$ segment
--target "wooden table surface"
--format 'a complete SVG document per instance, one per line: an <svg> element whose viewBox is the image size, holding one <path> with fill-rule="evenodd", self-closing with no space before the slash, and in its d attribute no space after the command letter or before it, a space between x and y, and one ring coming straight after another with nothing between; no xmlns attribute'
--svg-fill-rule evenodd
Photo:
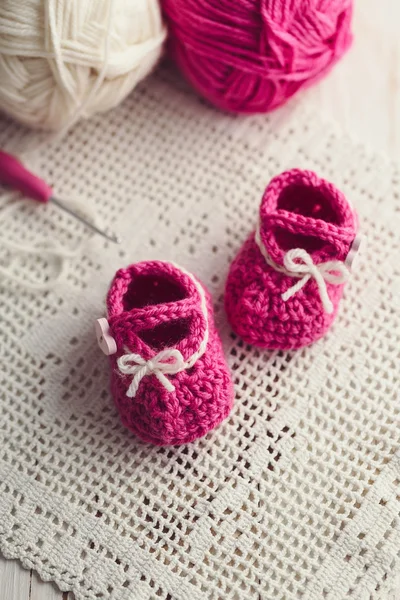
<svg viewBox="0 0 400 600"><path fill-rule="evenodd" d="M388 155L396 160L400 160L400 3L396 0L357 0L355 10L354 25L355 41L352 49L345 58L326 79L307 93L321 108L327 114L331 116L348 131L372 148ZM34 572L23 569L17 561L7 561L0 556L0 600L72 600L72 595L60 592L53 584L43 583ZM400 591L396 600L400 600Z"/></svg>

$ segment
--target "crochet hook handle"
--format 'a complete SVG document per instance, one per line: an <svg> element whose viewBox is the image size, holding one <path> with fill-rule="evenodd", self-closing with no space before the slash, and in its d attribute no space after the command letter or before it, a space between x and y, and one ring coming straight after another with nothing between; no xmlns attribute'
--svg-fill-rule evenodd
<svg viewBox="0 0 400 600"><path fill-rule="evenodd" d="M52 202L64 211L71 215L93 231L98 234L115 243L119 243L117 236L108 234L70 209L67 205L54 197L52 188L44 181L32 173L15 157L3 151L0 151L0 183L20 192L27 197L42 203Z"/></svg>
<svg viewBox="0 0 400 600"><path fill-rule="evenodd" d="M5 152L0 151L0 183L6 185L15 190L20 191L23 195L39 202L46 203L49 201L53 193L52 188L46 184L43 180L32 173L15 157Z"/></svg>

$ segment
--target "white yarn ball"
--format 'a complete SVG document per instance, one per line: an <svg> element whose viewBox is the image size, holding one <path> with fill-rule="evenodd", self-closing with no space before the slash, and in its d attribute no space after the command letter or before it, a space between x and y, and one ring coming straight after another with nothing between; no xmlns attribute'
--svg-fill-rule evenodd
<svg viewBox="0 0 400 600"><path fill-rule="evenodd" d="M32 127L57 130L67 127L81 117L88 117L116 106L152 69L158 61L166 35L158 0L0 0L0 109L22 122Z"/></svg>

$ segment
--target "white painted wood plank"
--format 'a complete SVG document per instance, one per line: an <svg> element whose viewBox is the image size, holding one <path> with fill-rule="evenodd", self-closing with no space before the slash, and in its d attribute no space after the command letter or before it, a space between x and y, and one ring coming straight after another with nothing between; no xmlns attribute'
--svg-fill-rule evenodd
<svg viewBox="0 0 400 600"><path fill-rule="evenodd" d="M356 0L353 26L354 36L353 46L342 60L326 78L307 92L310 98L329 116L339 123L341 127L375 150L386 154L398 161L400 157L400 38L399 34L400 12L400 2L396 0L387 0L380 2L373 0Z"/></svg>
<svg viewBox="0 0 400 600"><path fill-rule="evenodd" d="M7 560L2 556L0 556L0 596L1 600L29 600L30 590L31 574L30 570L23 569L19 562L15 560Z"/></svg>

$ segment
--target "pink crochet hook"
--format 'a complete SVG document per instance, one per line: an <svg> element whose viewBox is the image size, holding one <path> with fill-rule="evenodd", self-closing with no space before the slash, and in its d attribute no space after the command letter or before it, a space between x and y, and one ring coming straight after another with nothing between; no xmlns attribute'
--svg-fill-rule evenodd
<svg viewBox="0 0 400 600"><path fill-rule="evenodd" d="M24 196L42 203L52 202L60 208L81 222L87 227L111 241L115 243L119 243L118 237L114 235L110 235L96 227L96 226L83 218L72 210L61 201L53 196L53 190L47 183L26 169L18 159L6 152L0 151L0 183L10 187L21 192Z"/></svg>

